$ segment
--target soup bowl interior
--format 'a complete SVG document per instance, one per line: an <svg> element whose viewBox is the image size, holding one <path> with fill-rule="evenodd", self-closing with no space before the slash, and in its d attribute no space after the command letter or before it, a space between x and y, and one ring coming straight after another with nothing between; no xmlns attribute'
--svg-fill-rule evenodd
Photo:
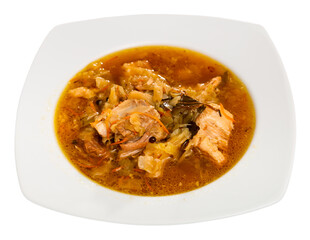
<svg viewBox="0 0 310 240"><path fill-rule="evenodd" d="M26 80L20 100L16 125L16 163L21 189L26 198L40 205L62 212L74 215L113 222L140 224L169 224L184 223L208 220L235 215L257 209L274 203L281 199L286 190L292 166L295 141L295 123L293 103L288 81L280 59L267 33L261 26L228 20L205 17L164 15L141 15L98 19L61 25L54 28L46 38L35 58ZM100 186L79 173L68 161L60 149L56 139L53 123L56 105L60 95L69 80L87 64L112 52L126 48L146 45L160 45L177 46L191 49L211 57L222 63L234 72L247 87L253 99L256 113L256 130L250 146L240 161L226 174L212 183L193 191L175 195L159 197L144 197L124 194Z"/></svg>

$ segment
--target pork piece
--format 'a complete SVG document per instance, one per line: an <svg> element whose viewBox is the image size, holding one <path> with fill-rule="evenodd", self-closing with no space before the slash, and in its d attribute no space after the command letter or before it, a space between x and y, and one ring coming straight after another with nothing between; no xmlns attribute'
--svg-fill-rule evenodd
<svg viewBox="0 0 310 240"><path fill-rule="evenodd" d="M116 134L121 134L124 138L133 133L137 132L141 138L147 132L149 137L154 136L159 140L165 138L167 134L162 127L159 122L154 119L160 120L160 115L156 109L144 100L128 99L130 100L126 100L120 104L111 111L111 115L110 122L112 123L111 130Z"/></svg>
<svg viewBox="0 0 310 240"><path fill-rule="evenodd" d="M94 97L95 96L95 92L92 90L85 87L80 87L73 89L69 90L69 94L74 97L79 97L89 99Z"/></svg>
<svg viewBox="0 0 310 240"><path fill-rule="evenodd" d="M120 120L129 115L135 112L138 112L147 113L154 116L159 118L160 116L158 112L156 111L154 107L149 104L144 100L128 99L123 102L116 107L112 109L110 121L113 122L117 120Z"/></svg>
<svg viewBox="0 0 310 240"><path fill-rule="evenodd" d="M128 152L129 151L133 151L138 149L142 149L146 146L148 142L150 137L151 137L151 133L148 131L149 132L145 132L144 134L139 140L130 142L125 144L122 144L120 145L122 149L123 150Z"/></svg>
<svg viewBox="0 0 310 240"><path fill-rule="evenodd" d="M95 133L94 129L90 128L86 128L82 130L79 135L79 139L83 140L85 152L88 153L89 156L93 157L108 158L110 155L109 151L105 148L99 144L95 137Z"/></svg>
<svg viewBox="0 0 310 240"><path fill-rule="evenodd" d="M234 122L232 114L221 106L216 104L209 104L203 112L199 116L196 120L196 123L200 128L198 132L191 141L193 145L197 147L204 152L210 155L213 159L218 165L222 165L226 161L223 151L227 151L229 137L234 126L233 122Z"/></svg>
<svg viewBox="0 0 310 240"><path fill-rule="evenodd" d="M105 123L102 121L97 122L99 123L92 124L92 125L102 137L107 137L107 129Z"/></svg>
<svg viewBox="0 0 310 240"><path fill-rule="evenodd" d="M88 141L84 141L84 147L86 152L91 156L97 157L101 157L105 158L109 157L109 152L96 141L95 140L92 140Z"/></svg>
<svg viewBox="0 0 310 240"><path fill-rule="evenodd" d="M110 128L116 134L121 134L125 138L129 139L129 141L125 143L120 145L122 149L121 155L126 155L125 152L130 152L135 153L135 150L141 150L146 146L149 141L149 137L154 137L158 140L164 139L167 135L167 133L157 120L159 120L160 116L153 106L149 105L146 101L142 100L135 100L133 99L125 101L116 108L112 110L111 122L115 119L122 119ZM125 107L128 111L123 111ZM120 117L113 117L118 115Z"/></svg>
<svg viewBox="0 0 310 240"><path fill-rule="evenodd" d="M136 155L142 152L140 151L143 151L143 148L140 149L139 149L128 151L124 151L120 152L119 156L122 160L122 158L127 158L127 157Z"/></svg>
<svg viewBox="0 0 310 240"><path fill-rule="evenodd" d="M113 109L103 117L99 116L96 121L92 125L102 137L107 137L107 131L106 127L108 126L113 134L119 139L127 139L126 143L120 145L122 149L120 156L128 156L128 153L136 154L138 149L140 152L145 147L148 142L150 137L154 137L158 140L164 139L167 135L166 129L161 125L159 121L160 115L155 108L148 103L144 100L128 99L123 102Z"/></svg>
<svg viewBox="0 0 310 240"><path fill-rule="evenodd" d="M108 85L112 84L109 82L111 81L104 79L106 78L100 77L96 77L95 82L96 80L96 87L101 90L102 90L108 87Z"/></svg>

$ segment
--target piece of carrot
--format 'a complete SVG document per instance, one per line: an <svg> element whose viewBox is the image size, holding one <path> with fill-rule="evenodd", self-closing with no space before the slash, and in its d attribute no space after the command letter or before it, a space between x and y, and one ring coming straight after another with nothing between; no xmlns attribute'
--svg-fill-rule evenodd
<svg viewBox="0 0 310 240"><path fill-rule="evenodd" d="M99 92L104 92L109 88L110 84L107 84L106 86L99 90Z"/></svg>
<svg viewBox="0 0 310 240"><path fill-rule="evenodd" d="M115 145L123 143L129 140L126 138L123 139L123 140L113 143L110 145Z"/></svg>
<svg viewBox="0 0 310 240"><path fill-rule="evenodd" d="M116 120L112 122L111 121L111 126L117 123L122 120L125 120L130 118L130 115L127 116L121 119Z"/></svg>
<svg viewBox="0 0 310 240"><path fill-rule="evenodd" d="M220 111L223 116L229 120L233 122L235 122L235 121L232 117L228 116L225 112L225 110L222 104L220 102Z"/></svg>
<svg viewBox="0 0 310 240"><path fill-rule="evenodd" d="M107 118L105 119L105 123L107 131L107 138L109 139L110 134L110 130L109 121L111 117L111 109L110 112L108 114Z"/></svg>
<svg viewBox="0 0 310 240"><path fill-rule="evenodd" d="M119 98L120 94L119 87L117 84L116 88L115 92L116 90L116 94Z"/></svg>
<svg viewBox="0 0 310 240"><path fill-rule="evenodd" d="M112 122L111 121L111 126L115 124L121 120L116 120Z"/></svg>
<svg viewBox="0 0 310 240"><path fill-rule="evenodd" d="M149 183L147 179L145 179L146 186L152 191L153 191L153 189Z"/></svg>
<svg viewBox="0 0 310 240"><path fill-rule="evenodd" d="M76 112L72 109L68 107L65 107L65 109L69 111L71 113L76 116L80 116L80 114Z"/></svg>
<svg viewBox="0 0 310 240"><path fill-rule="evenodd" d="M113 173L116 172L120 171L123 167L121 166L119 167L118 167L112 170Z"/></svg>
<svg viewBox="0 0 310 240"><path fill-rule="evenodd" d="M133 171L142 173L143 171L144 173L144 170L136 168L134 168Z"/></svg>
<svg viewBox="0 0 310 240"><path fill-rule="evenodd" d="M94 112L97 112L96 108L93 102L94 101L90 101L90 106Z"/></svg>
<svg viewBox="0 0 310 240"><path fill-rule="evenodd" d="M165 110L165 115L168 117L172 117L171 112L172 111L168 110L166 112Z"/></svg>

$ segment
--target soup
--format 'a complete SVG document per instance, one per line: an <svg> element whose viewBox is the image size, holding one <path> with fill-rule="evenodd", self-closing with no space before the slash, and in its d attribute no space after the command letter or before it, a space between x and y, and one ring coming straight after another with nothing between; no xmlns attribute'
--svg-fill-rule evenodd
<svg viewBox="0 0 310 240"><path fill-rule="evenodd" d="M69 81L60 98L55 112L55 131L60 146L68 160L83 174L102 186L124 193L147 196L161 196L187 192L203 186L217 179L231 169L241 158L246 151L253 137L255 126L255 113L253 103L245 85L225 66L207 56L187 49L165 46L148 46L127 49L113 53L91 63L78 73Z"/></svg>

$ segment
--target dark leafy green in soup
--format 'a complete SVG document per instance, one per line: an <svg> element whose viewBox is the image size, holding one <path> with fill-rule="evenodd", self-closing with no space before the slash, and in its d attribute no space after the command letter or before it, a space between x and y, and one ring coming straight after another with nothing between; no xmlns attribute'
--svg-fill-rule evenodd
<svg viewBox="0 0 310 240"><path fill-rule="evenodd" d="M244 84L227 68L218 62L202 54L186 49L163 46L150 46L123 50L104 57L91 63L70 80L59 100L55 116L55 126L57 138L64 153L73 165L92 180L108 188L130 194L150 196L160 196L181 193L201 187L215 180L231 169L247 150L253 136L255 125L255 113L251 98Z"/></svg>

